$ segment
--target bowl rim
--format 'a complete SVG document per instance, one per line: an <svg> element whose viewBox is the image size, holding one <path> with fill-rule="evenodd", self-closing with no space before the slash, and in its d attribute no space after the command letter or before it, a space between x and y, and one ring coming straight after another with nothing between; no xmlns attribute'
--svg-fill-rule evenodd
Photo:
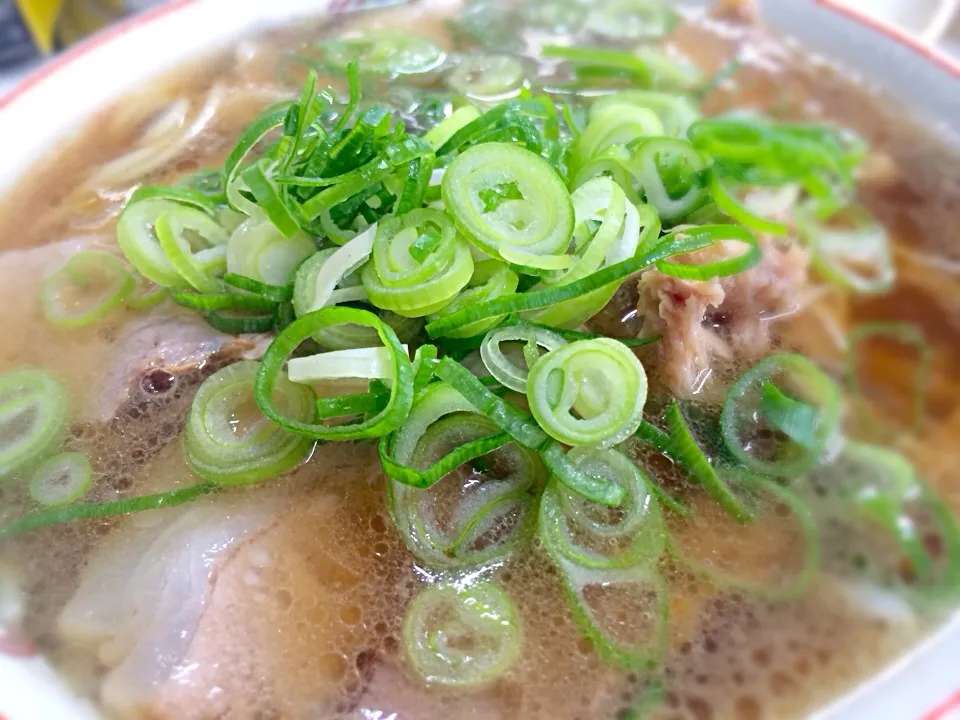
<svg viewBox="0 0 960 720"><path fill-rule="evenodd" d="M169 0L164 3L141 13L127 18L87 38L29 73L16 84L0 95L0 113L12 108L20 98L79 58L135 29L152 23L163 17L173 14L188 6L200 3L205 0ZM808 0L813 4L847 18L908 49L960 79L960 60L908 33L889 22L873 16L848 4L832 0ZM330 0L326 10L327 14L337 14L364 4L364 0Z"/></svg>

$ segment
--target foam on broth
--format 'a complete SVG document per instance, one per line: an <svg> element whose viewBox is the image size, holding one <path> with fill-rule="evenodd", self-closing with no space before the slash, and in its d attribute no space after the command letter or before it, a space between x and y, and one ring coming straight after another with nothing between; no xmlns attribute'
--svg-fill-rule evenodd
<svg viewBox="0 0 960 720"><path fill-rule="evenodd" d="M512 595L524 621L525 649L519 665L491 687L467 695L425 688L405 664L400 633L404 607L433 578L406 550L385 508L382 475L373 446L329 444L306 466L267 487L236 491L238 505L269 505L272 515L222 558L182 672L162 688L147 716L266 718L334 717L463 718L619 718L650 689L649 678L605 665L574 624L556 571L532 541L495 569L492 576ZM87 452L95 468L95 501L168 489L192 482L177 442L194 389L219 361L200 362L172 378L136 371L140 350L132 351L131 391L106 421L87 411L105 391L104 369L129 350L124 329L143 318L122 310L105 324L74 332L46 325L36 298L35 286L77 246L114 246L116 215L136 185L172 182L199 169L219 166L243 127L273 100L298 93L297 80L278 73L278 58L317 39L360 27L407 27L450 48L443 3L359 15L250 38L232 50L147 84L143 91L106 110L18 185L0 205L0 323L9 338L0 355L0 372L28 364L49 368L67 384L74 422L66 445ZM858 129L873 145L873 175L862 179L861 198L896 235L899 283L894 294L868 299L831 296L818 306L839 329L867 320L912 322L924 329L934 351L929 422L924 437L902 447L955 511L960 509L956 433L960 431L960 350L960 238L953 222L960 202L959 158L933 135L903 119L901 112L821 63L816 65L752 28L710 20L685 22L669 40L708 73L716 71L741 45L753 61L736 76L736 86L710 96L705 112L744 107L762 108L781 118L829 118ZM653 715L664 720L798 716L823 704L881 668L941 622L943 609L908 617L885 614L860 603L824 573L799 601L783 604L708 585L668 559L661 564L671 590L669 645L662 706ZM82 694L96 699L103 668L99 660L56 634L53 620L76 589L91 549L128 520L110 519L52 528L3 543L0 553L20 567L29 603L24 628ZM722 544L735 562L780 565L796 560L795 537L788 522L739 529L695 498L705 509L693 520L671 519L680 533ZM137 149L176 142L212 101L213 114L168 162L136 177L90 184L97 170ZM797 316L778 331L782 347L802 350L829 369L840 371L843 353L822 319ZM903 411L910 358L889 348L872 358L868 379L882 411ZM612 334L628 333L633 290L627 286L595 324ZM0 486L0 519L18 516L22 497ZM179 323L179 311L161 305L147 317ZM725 387L742 368L721 368L711 382ZM665 464L657 481L679 488ZM845 548L826 546L827 564ZM226 344L222 363L241 350Z"/></svg>

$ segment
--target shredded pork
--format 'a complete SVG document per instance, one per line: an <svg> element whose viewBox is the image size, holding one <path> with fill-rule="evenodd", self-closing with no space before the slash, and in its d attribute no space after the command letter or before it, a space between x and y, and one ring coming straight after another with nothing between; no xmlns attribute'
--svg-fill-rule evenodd
<svg viewBox="0 0 960 720"><path fill-rule="evenodd" d="M769 351L774 341L771 326L777 319L797 313L807 303L809 257L796 243L763 236L759 242L764 259L750 270L729 277L698 281L676 278L656 270L648 270L640 275L638 311L644 322L642 336L661 335L662 339L658 344L658 375L673 393L683 396L699 393L718 361L724 363L754 360ZM742 246L734 243L719 243L696 253L695 262L713 262L742 252Z"/></svg>

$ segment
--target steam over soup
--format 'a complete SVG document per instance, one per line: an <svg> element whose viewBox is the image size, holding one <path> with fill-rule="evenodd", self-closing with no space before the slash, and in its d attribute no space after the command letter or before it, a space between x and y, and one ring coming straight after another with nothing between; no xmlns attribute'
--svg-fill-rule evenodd
<svg viewBox="0 0 960 720"><path fill-rule="evenodd" d="M955 610L960 584L958 452L960 307L955 209L960 198L954 150L830 67L765 36L745 15L685 16L650 0L571 1L398 7L272 32L155 82L104 112L9 193L2 206L0 404L0 649L29 640L110 718L798 718L870 676L938 626Z"/></svg>

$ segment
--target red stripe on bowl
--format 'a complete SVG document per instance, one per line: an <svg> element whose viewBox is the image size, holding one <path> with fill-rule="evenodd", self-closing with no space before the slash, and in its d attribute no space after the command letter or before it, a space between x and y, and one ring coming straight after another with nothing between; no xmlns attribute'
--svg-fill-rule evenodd
<svg viewBox="0 0 960 720"><path fill-rule="evenodd" d="M38 651L35 645L27 639L16 635L0 634L0 654L12 657L23 658L32 657L37 655Z"/></svg>
<svg viewBox="0 0 960 720"><path fill-rule="evenodd" d="M923 716L921 720L944 720L948 714L955 710L960 709L960 688L953 695L941 704Z"/></svg>
<svg viewBox="0 0 960 720"><path fill-rule="evenodd" d="M814 3L867 27L892 40L910 49L954 76L960 78L960 62L941 51L921 42L915 37L905 32L896 26L855 9L845 3L841 4L835 0L813 0Z"/></svg>

